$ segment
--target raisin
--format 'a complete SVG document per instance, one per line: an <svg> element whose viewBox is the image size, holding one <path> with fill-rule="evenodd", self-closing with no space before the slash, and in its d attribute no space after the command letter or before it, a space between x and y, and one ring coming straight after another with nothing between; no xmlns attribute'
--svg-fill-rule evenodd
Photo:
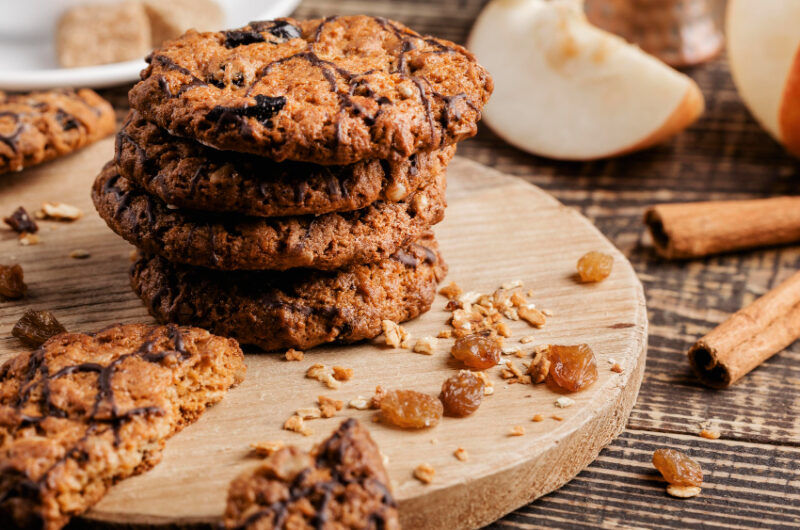
<svg viewBox="0 0 800 530"><path fill-rule="evenodd" d="M550 362L549 374L555 384L564 389L573 392L586 388L597 380L598 374L595 355L589 346L585 344L570 346L550 345L548 349L548 355Z"/></svg>
<svg viewBox="0 0 800 530"><path fill-rule="evenodd" d="M470 371L466 370L462 370L457 374L452 376L443 382L440 398L444 406L444 411L448 416L464 417L474 413L480 406L484 392L484 383Z"/></svg>
<svg viewBox="0 0 800 530"><path fill-rule="evenodd" d="M487 369L498 364L501 357L501 346L498 340L494 337L483 334L471 334L458 338L455 342L451 350L452 356L461 361L470 369L479 371Z"/></svg>
<svg viewBox="0 0 800 530"><path fill-rule="evenodd" d="M411 390L394 390L386 393L380 400L380 409L382 418L389 423L400 427L417 429L435 426L441 418L443 413L443 405L438 399L430 395Z"/></svg>
<svg viewBox="0 0 800 530"><path fill-rule="evenodd" d="M599 282L604 280L610 275L613 264L613 257L609 255L594 251L586 254L580 258L577 264L578 273L582 282L587 283Z"/></svg>
<svg viewBox="0 0 800 530"><path fill-rule="evenodd" d="M23 280L23 268L18 264L12 265L0 265L0 296L10 299L18 299L23 297L27 291L27 286Z"/></svg>
<svg viewBox="0 0 800 530"><path fill-rule="evenodd" d="M7 217L2 220L16 232L21 233L25 232L30 233L36 233L38 230L38 226L25 209L21 205L8 217Z"/></svg>
<svg viewBox="0 0 800 530"><path fill-rule="evenodd" d="M667 482L673 485L684 486L701 486L703 482L703 474L700 465L694 460L687 455L677 450L666 448L655 450L652 461L655 467L662 475Z"/></svg>
<svg viewBox="0 0 800 530"><path fill-rule="evenodd" d="M12 330L12 335L16 337L25 344L32 347L38 347L50 338L61 333L66 332L66 329L60 324L52 313L48 311L41 311L27 310L15 325Z"/></svg>

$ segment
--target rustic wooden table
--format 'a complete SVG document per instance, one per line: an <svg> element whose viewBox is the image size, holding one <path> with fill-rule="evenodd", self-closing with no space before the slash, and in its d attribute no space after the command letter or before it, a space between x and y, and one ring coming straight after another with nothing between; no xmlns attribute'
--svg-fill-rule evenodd
<svg viewBox="0 0 800 530"><path fill-rule="evenodd" d="M800 247L792 246L687 262L664 262L655 255L641 221L645 206L658 202L765 197L800 193L800 162L790 157L754 122L736 93L724 57L688 72L700 85L707 100L707 112L699 122L674 140L648 151L621 158L590 163L554 162L526 154L504 143L487 128L459 147L459 154L534 183L589 217L626 254L636 269L647 293L650 323L649 358L638 402L623 434L602 452L593 464L563 488L520 509L495 523L492 528L672 527L689 528L795 528L800 526L800 347L797 343L760 367L731 389L718 392L702 387L690 371L684 353L694 341L732 313L783 280L800 267ZM487 0L304 0L295 15L299 17L365 13L398 19L417 30L464 43L473 20ZM650 461L654 449L667 446L688 452L702 464L706 477L702 495L689 500L669 498ZM699 438L700 424L707 421L723 434L719 441ZM122 114L126 108L125 87L106 92Z"/></svg>

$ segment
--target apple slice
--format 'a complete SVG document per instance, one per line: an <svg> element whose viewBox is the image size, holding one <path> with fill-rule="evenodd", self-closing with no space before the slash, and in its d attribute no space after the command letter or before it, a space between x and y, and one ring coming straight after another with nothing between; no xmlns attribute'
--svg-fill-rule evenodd
<svg viewBox="0 0 800 530"><path fill-rule="evenodd" d="M726 30L728 41L728 55L734 80L740 95L755 117L768 132L791 152L800 157L800 0L730 0L727 7Z"/></svg>
<svg viewBox="0 0 800 530"><path fill-rule="evenodd" d="M484 113L485 121L497 134L510 143L532 153L557 159L588 160L619 155L652 146L678 133L698 118L705 106L699 87L689 78L616 36L593 26L587 21L579 1L559 0L493 0L480 14L471 32L468 46L494 77L495 91Z"/></svg>

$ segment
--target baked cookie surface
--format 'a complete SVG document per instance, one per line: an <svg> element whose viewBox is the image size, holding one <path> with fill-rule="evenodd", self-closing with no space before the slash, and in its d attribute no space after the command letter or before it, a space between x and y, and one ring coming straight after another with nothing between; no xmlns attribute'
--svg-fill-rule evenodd
<svg viewBox="0 0 800 530"><path fill-rule="evenodd" d="M20 170L72 152L113 133L115 125L114 111L108 102L89 89L74 90L65 89L25 94L7 94L0 92L0 173Z"/></svg>
<svg viewBox="0 0 800 530"><path fill-rule="evenodd" d="M277 163L265 158L244 154L216 151L192 141L171 136L133 111L117 137L117 167L121 175L167 203L186 209L220 212L235 212L245 215L266 217L325 213L361 209L378 200L393 202L400 201L443 170L455 152L454 146L431 152L422 152L405 159L394 161L367 160L344 166L322 166L299 162Z"/></svg>
<svg viewBox="0 0 800 530"><path fill-rule="evenodd" d="M354 163L360 160L408 158L412 153L437 149L475 135L482 108L492 92L492 79L465 48L448 41L419 34L397 22L370 16L344 16L302 21L287 18L253 23L240 29L207 33L189 32L153 51L141 80L129 93L130 104L146 118L178 136L193 138L218 149L248 152L280 161L295 160L325 165Z"/></svg>
<svg viewBox="0 0 800 530"><path fill-rule="evenodd" d="M352 263L374 262L386 258L398 249L421 236L434 224L442 220L445 208L445 172L433 177L432 181L398 203L376 202L361 210L312 216L266 218L231 216L218 216L169 208L167 204L143 192L118 174L113 164L107 164L94 183L92 194L95 205L100 215L117 234L144 251L160 255L174 262L225 270L282 270L299 267L331 270Z"/></svg>
<svg viewBox="0 0 800 530"><path fill-rule="evenodd" d="M59 529L73 516L82 513L99 501L114 481L145 471L158 462L166 439L199 416L207 406L221 400L227 389L243 380L245 369L242 351L234 340L214 336L201 329L132 324L111 326L94 334L66 333L53 337L35 351L22 354L6 362L0 369L0 522L3 527Z"/></svg>
<svg viewBox="0 0 800 530"><path fill-rule="evenodd" d="M365 428L356 420L351 418L343 422L332 435L309 453L292 446L277 451L254 470L237 477L230 485L223 525L228 529L264 530L282 528L334 528L399 530L400 526L395 502L390 490L389 478L384 468L379 449Z"/></svg>
<svg viewBox="0 0 800 530"><path fill-rule="evenodd" d="M214 333L235 338L243 343L255 345L267 351L291 348L304 349L331 341L351 342L374 337L381 333L381 320L386 319L398 322L409 320L428 310L435 296L437 283L445 276L447 268L432 237L428 235L385 260L367 265L353 265L333 272L299 269L281 272L259 271L221 272L174 264L160 257L142 257L131 267L131 285L156 320L204 327Z"/></svg>

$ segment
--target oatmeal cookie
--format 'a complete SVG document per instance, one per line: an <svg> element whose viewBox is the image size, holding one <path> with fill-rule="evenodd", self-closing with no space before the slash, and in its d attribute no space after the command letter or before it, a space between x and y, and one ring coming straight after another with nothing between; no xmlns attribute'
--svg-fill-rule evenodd
<svg viewBox="0 0 800 530"><path fill-rule="evenodd" d="M312 216L266 218L212 215L175 209L138 189L117 173L113 164L108 164L96 180L92 192L95 205L101 216L116 233L143 250L160 255L174 262L225 270L280 270L302 267L330 270L349 264L373 262L386 258L398 249L414 240L443 218L445 207L445 178L443 173L402 201L396 203L376 202L361 210Z"/></svg>
<svg viewBox="0 0 800 530"><path fill-rule="evenodd" d="M376 201L398 202L442 171L454 154L455 145L431 152L422 152L405 159L393 161L367 160L344 166L322 166L299 162L277 163L265 158L210 149L192 141L171 136L158 126L144 120L134 110L117 136L116 164L121 175L167 203L186 209L221 212L236 212L244 215L264 217L329 213L363 208Z"/></svg>
<svg viewBox="0 0 800 530"><path fill-rule="evenodd" d="M115 125L114 113L110 104L90 89L82 89L77 91L66 89L10 95L0 92L0 173L21 170L72 152L113 133Z"/></svg>
<svg viewBox="0 0 800 530"><path fill-rule="evenodd" d="M267 351L291 348L302 350L327 342L352 342L377 336L382 332L381 321L385 319L400 322L414 318L428 310L434 298L437 284L445 275L447 268L432 237L427 236L387 259L373 264L349 266L338 271L323 271L296 269L282 272L256 271L222 272L174 264L160 257L142 257L131 267L131 285L156 320L201 326L221 335L233 337L244 343L256 345Z"/></svg>
<svg viewBox="0 0 800 530"><path fill-rule="evenodd" d="M356 420L351 418L343 422L332 435L309 453L292 446L278 450L253 471L244 473L231 483L223 523L226 529L263 530L282 528L311 528L316 527L335 528L396 530L400 528L397 509L379 449L365 428Z"/></svg>
<svg viewBox="0 0 800 530"><path fill-rule="evenodd" d="M295 160L325 165L354 163L360 160L407 158L415 152L438 149L474 135L484 106L494 86L488 73L465 48L445 40L421 35L399 23L379 17L361 16L343 16L301 21L289 18L251 23L243 28L219 32L199 33L191 31L153 51L139 83L129 93L130 104L146 118L178 136L189 137L219 149L253 153L276 161Z"/></svg>
<svg viewBox="0 0 800 530"><path fill-rule="evenodd" d="M7 361L0 369L0 526L58 530L73 516L83 513L101 499L113 482L149 469L158 462L166 439L198 417L208 405L219 402L229 387L242 381L245 370L241 349L234 340L214 336L201 329L131 324L111 326L94 334L64 333L51 338L38 349Z"/></svg>

